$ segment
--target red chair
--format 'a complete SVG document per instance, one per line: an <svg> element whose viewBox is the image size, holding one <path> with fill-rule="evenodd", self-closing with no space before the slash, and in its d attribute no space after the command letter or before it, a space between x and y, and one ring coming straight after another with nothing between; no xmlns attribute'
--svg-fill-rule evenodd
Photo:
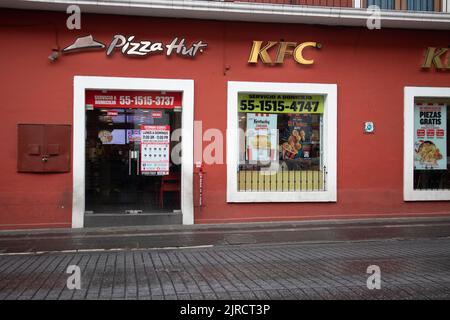
<svg viewBox="0 0 450 320"><path fill-rule="evenodd" d="M160 207L163 208L164 206L164 193L167 192L176 192L180 193L181 191L181 179L180 174L171 174L163 176L162 177L161 181L160 194Z"/></svg>

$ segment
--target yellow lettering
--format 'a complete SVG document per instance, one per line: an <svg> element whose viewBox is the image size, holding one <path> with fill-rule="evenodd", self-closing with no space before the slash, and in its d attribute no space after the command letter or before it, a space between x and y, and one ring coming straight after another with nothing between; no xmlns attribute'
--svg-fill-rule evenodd
<svg viewBox="0 0 450 320"><path fill-rule="evenodd" d="M304 42L295 48L294 53L294 60L300 64L304 64L309 65L314 63L314 60L312 59L308 60L303 57L303 50L307 47L316 47L317 43L315 42Z"/></svg>
<svg viewBox="0 0 450 320"><path fill-rule="evenodd" d="M297 44L298 43L292 42L281 42L277 52L277 55L275 63L280 64L284 62L284 58L286 54L290 54L291 55L293 54L293 50L287 48L291 47L295 48Z"/></svg>
<svg viewBox="0 0 450 320"><path fill-rule="evenodd" d="M442 63L442 58L441 60L442 55L446 53L448 50L448 48L442 48L438 49L433 47L429 47L426 52L424 62L422 66L422 68L431 68L432 64L434 64L437 69L444 69L449 67L445 67ZM450 61L450 56L449 59Z"/></svg>
<svg viewBox="0 0 450 320"><path fill-rule="evenodd" d="M268 63L272 63L272 61L267 51L269 49L275 45L277 44L277 42L269 41L268 42L262 49L261 47L263 42L261 41L253 41L253 45L251 51L248 61L248 63L257 63L258 61L258 57L260 57L262 62L267 64Z"/></svg>

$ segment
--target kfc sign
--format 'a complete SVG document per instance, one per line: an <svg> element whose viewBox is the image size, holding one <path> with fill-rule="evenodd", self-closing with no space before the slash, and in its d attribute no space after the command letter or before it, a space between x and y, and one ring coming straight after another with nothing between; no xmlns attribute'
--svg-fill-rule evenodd
<svg viewBox="0 0 450 320"><path fill-rule="evenodd" d="M442 48L428 47L425 53L425 55L423 63L422 68L426 69L430 69L434 65L437 70L441 70L443 71L450 70L450 59L449 48Z"/></svg>
<svg viewBox="0 0 450 320"><path fill-rule="evenodd" d="M319 43L315 42L305 42L301 43L293 42L286 42L268 41L264 45L264 41L253 41L253 43L248 61L248 63L256 64L260 58L262 63L267 64L280 64L284 63L285 57L289 55L298 63L304 65L310 65L314 63L314 59L309 59L304 56L304 50L307 48L312 48L319 49L323 46ZM268 51L277 48L275 58L271 57Z"/></svg>

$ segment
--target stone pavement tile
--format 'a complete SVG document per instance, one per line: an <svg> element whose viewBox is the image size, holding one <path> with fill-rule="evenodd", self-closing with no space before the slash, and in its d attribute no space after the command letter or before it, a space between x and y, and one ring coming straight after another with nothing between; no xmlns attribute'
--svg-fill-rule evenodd
<svg viewBox="0 0 450 320"><path fill-rule="evenodd" d="M133 283L132 285L128 285L126 286L125 295L125 299L137 299L138 295L137 286Z"/></svg>
<svg viewBox="0 0 450 320"><path fill-rule="evenodd" d="M321 294L322 291L315 289L311 287L303 287L300 289L304 292L306 301L307 300L319 300L323 299L323 294Z"/></svg>
<svg viewBox="0 0 450 320"><path fill-rule="evenodd" d="M226 270L228 275L230 279L234 279L233 283L240 291L244 287L253 290L260 290L261 286L256 283L255 280L256 277L254 273L247 270L243 267L240 267L240 265L234 257L230 254L230 250L224 250L216 252L217 259L220 259L222 267Z"/></svg>
<svg viewBox="0 0 450 320"><path fill-rule="evenodd" d="M327 296L329 299L336 300L347 300L351 298L351 297L349 292L350 291L343 287L326 287L325 290L328 291L329 295Z"/></svg>
<svg viewBox="0 0 450 320"><path fill-rule="evenodd" d="M293 288L295 289L289 289L290 293L286 298L288 300L306 300L310 299L308 297L302 289L298 288Z"/></svg>
<svg viewBox="0 0 450 320"><path fill-rule="evenodd" d="M74 290L70 290L66 287L64 288L63 288L58 298L58 300L68 300L72 299L73 293L74 295ZM110 296L109 294L108 296Z"/></svg>
<svg viewBox="0 0 450 320"><path fill-rule="evenodd" d="M189 294L177 294L178 300L189 300L191 299L191 295Z"/></svg>
<svg viewBox="0 0 450 320"><path fill-rule="evenodd" d="M373 294L371 290L370 291L367 287L357 286L351 286L353 287L348 287L348 294L347 292L348 299L353 300L364 300L369 299L371 298Z"/></svg>
<svg viewBox="0 0 450 320"><path fill-rule="evenodd" d="M49 300L57 300L67 287L67 281L70 275L70 274L66 273L67 267L72 259L66 259L62 264L59 269L59 270L56 271L56 279L54 279L54 282L46 298L44 299Z"/></svg>
<svg viewBox="0 0 450 320"><path fill-rule="evenodd" d="M253 300L258 299L256 295L251 291L247 290L243 291L239 291L239 292L241 299L246 300ZM233 297L233 294L232 295Z"/></svg>
<svg viewBox="0 0 450 320"><path fill-rule="evenodd" d="M108 253L106 258L104 269L102 274L99 293L99 297L102 299L106 298L107 296L111 296L113 291L113 287L115 274L116 260L116 254L114 253Z"/></svg>
<svg viewBox="0 0 450 320"><path fill-rule="evenodd" d="M39 300L45 299L59 274L55 271L64 259L63 256L58 255L52 260L40 274L40 276L35 279L32 286L39 289L33 293L26 290L20 294L22 296L27 296L32 299ZM31 297L28 295L31 294Z"/></svg>
<svg viewBox="0 0 450 320"><path fill-rule="evenodd" d="M244 299L242 293L238 291L230 291L232 292L228 292L230 297L229 299L232 300L242 300Z"/></svg>
<svg viewBox="0 0 450 320"><path fill-rule="evenodd" d="M256 290L251 292L256 295L257 300L268 300L272 299L270 297L265 291L261 290Z"/></svg>
<svg viewBox="0 0 450 320"><path fill-rule="evenodd" d="M267 289L269 290L264 290L265 293L269 296L271 300L281 300L282 298L282 297L278 291L279 290L273 289Z"/></svg>
<svg viewBox="0 0 450 320"><path fill-rule="evenodd" d="M18 286L18 284L28 281L28 277L33 274L33 270L38 267L42 260L38 257L34 255L28 256L8 257L4 258L9 262L4 264L1 270L0 275L0 300L7 298L11 291Z"/></svg>
<svg viewBox="0 0 450 320"><path fill-rule="evenodd" d="M391 241L356 243L310 244L295 243L287 245L246 245L235 247L219 247L175 250L148 250L101 253L96 252L44 254L12 260L0 265L0 297L24 299L179 299L207 299L211 300L236 299L251 300L280 299L411 299L450 298L450 266L442 262L450 260L450 239L428 240L419 239L399 242ZM377 260L382 270L382 290L370 290L365 286L367 266ZM65 285L68 275L64 272L69 263L78 265L82 272L82 290L68 290Z"/></svg>
<svg viewBox="0 0 450 320"><path fill-rule="evenodd" d="M5 298L14 299L22 298L23 299L31 299L41 287L38 284L40 280L44 277L43 273L48 265L56 258L54 257L47 257L37 256L31 261L30 265L26 263L19 265L17 269L8 273L8 278L2 280L7 283L0 292L0 300ZM26 282L27 286L23 286ZM43 295L42 291L40 294Z"/></svg>
<svg viewBox="0 0 450 320"><path fill-rule="evenodd" d="M277 291L280 297L280 299L287 300L285 299L290 300L294 299L292 297L292 292L288 289L281 289L277 290Z"/></svg>
<svg viewBox="0 0 450 320"><path fill-rule="evenodd" d="M205 297L200 293L191 293L190 296L192 300L205 300Z"/></svg>
<svg viewBox="0 0 450 320"><path fill-rule="evenodd" d="M231 295L227 292L216 292L217 298L217 299L222 300L229 300L231 299Z"/></svg>
<svg viewBox="0 0 450 320"><path fill-rule="evenodd" d="M74 292L72 298L74 300L80 300L85 299L87 291L89 287L90 280L92 275L92 270L95 265L96 256L91 254L85 254L83 253L79 262L77 265L80 269L81 279L81 289L77 290L73 290Z"/></svg>
<svg viewBox="0 0 450 320"><path fill-rule="evenodd" d="M125 299L126 295L124 287L122 286L120 289L116 287L115 286L115 290L111 296L112 299Z"/></svg>
<svg viewBox="0 0 450 320"><path fill-rule="evenodd" d="M202 293L204 297L205 300L217 300L218 298L217 294L213 292L210 292L206 293Z"/></svg>
<svg viewBox="0 0 450 320"><path fill-rule="evenodd" d="M87 288L86 298L90 300L98 299L99 297L104 276L104 272L106 267L107 258L108 258L107 254L101 254L96 257L95 263L92 267L92 276L88 284L88 290Z"/></svg>

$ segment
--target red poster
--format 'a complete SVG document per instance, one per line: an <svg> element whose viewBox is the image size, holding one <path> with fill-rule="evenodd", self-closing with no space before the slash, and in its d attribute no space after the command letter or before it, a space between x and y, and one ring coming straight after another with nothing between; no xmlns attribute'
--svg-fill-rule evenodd
<svg viewBox="0 0 450 320"><path fill-rule="evenodd" d="M132 91L102 90L88 90L86 93L86 105L95 108L133 108L156 109L167 109L180 108L182 105L182 92L143 91Z"/></svg>

